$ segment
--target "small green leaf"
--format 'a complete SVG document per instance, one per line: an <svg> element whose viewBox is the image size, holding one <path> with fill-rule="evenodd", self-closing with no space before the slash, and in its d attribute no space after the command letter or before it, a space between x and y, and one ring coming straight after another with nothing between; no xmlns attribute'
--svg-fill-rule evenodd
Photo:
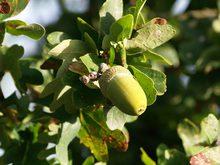
<svg viewBox="0 0 220 165"><path fill-rule="evenodd" d="M94 40L97 45L98 41L98 32L89 24L81 18L79 17L77 17L77 24L78 28L83 36L85 32L86 33Z"/></svg>
<svg viewBox="0 0 220 165"><path fill-rule="evenodd" d="M144 73L133 66L131 65L129 65L129 67L132 71L134 76L137 80L143 89L146 95L147 99L147 101L148 105L152 105L156 100L156 98L157 90L155 89L153 80L150 78L145 74Z"/></svg>
<svg viewBox="0 0 220 165"><path fill-rule="evenodd" d="M207 141L209 145L210 143L210 145L217 140L219 131L220 131L219 122L216 117L212 114L209 114L208 117L204 118L201 123L201 136L203 136Z"/></svg>
<svg viewBox="0 0 220 165"><path fill-rule="evenodd" d="M94 165L95 161L93 156L88 156L90 157L87 157L85 161L84 161L82 165Z"/></svg>
<svg viewBox="0 0 220 165"><path fill-rule="evenodd" d="M45 34L45 30L43 26L40 25L35 23L33 24L28 25L24 22L19 20L13 20L5 22L6 30L6 31L12 35L18 36L20 35L24 35L36 40L38 40Z"/></svg>
<svg viewBox="0 0 220 165"><path fill-rule="evenodd" d="M124 113L116 107L114 106L108 111L107 115L107 119L106 123L109 129L112 130L117 130L115 129L123 130L124 125L128 122L130 122L135 120L139 117L135 116L131 116Z"/></svg>
<svg viewBox="0 0 220 165"><path fill-rule="evenodd" d="M146 165L156 165L156 164L148 155L144 150L143 148L140 148L141 152L142 152L141 157L142 162Z"/></svg>
<svg viewBox="0 0 220 165"><path fill-rule="evenodd" d="M64 40L70 39L70 36L67 34L63 32L55 31L57 32L54 32L50 33L47 37L47 41L52 45L54 46L60 43Z"/></svg>
<svg viewBox="0 0 220 165"><path fill-rule="evenodd" d="M177 165L175 164L184 165L190 165L188 158L181 152L175 149L168 149L167 145L161 144L157 147L157 155L158 159L157 163L160 165Z"/></svg>
<svg viewBox="0 0 220 165"><path fill-rule="evenodd" d="M80 57L80 59L87 68L89 72L95 71L97 72L99 68L99 66L102 61L96 54L92 54L91 53L87 54L83 56Z"/></svg>
<svg viewBox="0 0 220 165"><path fill-rule="evenodd" d="M98 49L97 49L95 41L90 37L88 33L85 32L84 34L84 38L90 52L95 54L98 55Z"/></svg>
<svg viewBox="0 0 220 165"><path fill-rule="evenodd" d="M133 30L133 16L130 14L129 14L122 17L112 24L110 28L110 33L104 37L102 44L102 47L105 51L105 49L109 49L110 45L111 40L112 41L116 42L123 41L123 39L127 38L128 39L130 38Z"/></svg>
<svg viewBox="0 0 220 165"><path fill-rule="evenodd" d="M136 31L130 40L125 39L124 42L124 44L127 51L128 49L128 54L136 54L142 52L144 52L150 49L153 49L161 45L169 40L175 35L175 31L173 27L170 25L166 23L162 24L157 23L157 20L163 18L154 18L149 22L145 24L142 28Z"/></svg>
<svg viewBox="0 0 220 165"><path fill-rule="evenodd" d="M172 63L167 59L161 55L149 50L145 52L144 55L145 55L147 59L154 60L154 61L163 63L168 65L172 65Z"/></svg>
<svg viewBox="0 0 220 165"><path fill-rule="evenodd" d="M106 0L106 1L102 6L100 9L99 13L100 19L100 32L104 34L105 35L109 33L109 29L111 26L113 22L114 22L123 16L123 1L121 0L116 0L118 1L112 0Z"/></svg>
<svg viewBox="0 0 220 165"><path fill-rule="evenodd" d="M139 66L136 67L136 68L143 72L145 74L150 78L153 80L155 89L157 90L157 95L163 95L166 91L166 76L165 74L161 72L150 68Z"/></svg>
<svg viewBox="0 0 220 165"><path fill-rule="evenodd" d="M68 146L71 141L76 137L80 129L81 125L79 119L77 119L76 122L72 123L73 122L65 122L61 124L61 129L59 133L60 137L59 138L58 144L56 146L56 152L58 159L62 165L67 165L69 160L68 157Z"/></svg>
<svg viewBox="0 0 220 165"><path fill-rule="evenodd" d="M116 54L115 49L111 46L109 50L109 54L108 63L112 66L115 60L115 56Z"/></svg>
<svg viewBox="0 0 220 165"><path fill-rule="evenodd" d="M4 39L5 33L5 23L0 23L0 47Z"/></svg>
<svg viewBox="0 0 220 165"><path fill-rule="evenodd" d="M134 27L135 29L139 26L137 26L138 24L138 20L141 13L141 11L143 8L147 0L137 0L136 3L135 9L133 14L134 18Z"/></svg>

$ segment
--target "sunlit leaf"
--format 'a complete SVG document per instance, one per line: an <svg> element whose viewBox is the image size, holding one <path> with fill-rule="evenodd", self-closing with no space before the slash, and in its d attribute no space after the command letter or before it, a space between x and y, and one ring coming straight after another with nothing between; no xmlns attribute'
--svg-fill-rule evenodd
<svg viewBox="0 0 220 165"><path fill-rule="evenodd" d="M175 31L173 27L170 25L166 23L162 24L157 20L162 18L154 18L149 22L145 24L142 28L137 30L136 33L135 32L130 40L125 39L124 42L126 50L128 50L128 54L136 54L142 52L144 52L150 49L153 49L161 45L169 40L175 35Z"/></svg>
<svg viewBox="0 0 220 165"><path fill-rule="evenodd" d="M70 39L70 36L67 34L63 32L58 31L50 33L47 37L47 41L52 45L54 46L60 43L64 40Z"/></svg>
<svg viewBox="0 0 220 165"><path fill-rule="evenodd" d="M59 44L55 47L49 51L49 55L51 55L60 59L67 60L71 60L75 58L79 58L79 57L87 52L87 48L86 43L80 40L76 40L66 39L68 40L64 40Z"/></svg>
<svg viewBox="0 0 220 165"><path fill-rule="evenodd" d="M186 119L178 125L178 129L177 129L179 137L183 140L182 141L185 151L187 155L194 155L202 151L205 147L199 144L205 141L204 140L200 135L200 131L198 127L193 123L190 120Z"/></svg>
<svg viewBox="0 0 220 165"><path fill-rule="evenodd" d="M217 140L218 136L218 135L220 131L219 121L217 119L213 114L209 114L208 116L201 121L201 133L203 137L207 140L208 144L210 144L210 145Z"/></svg>
<svg viewBox="0 0 220 165"><path fill-rule="evenodd" d="M70 122L65 122L61 124L61 129L59 133L60 138L59 139L58 144L56 146L56 152L58 159L59 160L61 164L68 164L69 159L68 158L68 146L71 141L76 137L80 129L81 125L79 119L77 119L74 123Z"/></svg>
<svg viewBox="0 0 220 165"><path fill-rule="evenodd" d="M125 124L125 123L135 121L137 118L137 116L131 116L124 113L116 107L114 106L108 111L107 115L107 119L106 123L109 129L111 130L120 129L118 130L123 130L123 128Z"/></svg>
<svg viewBox="0 0 220 165"><path fill-rule="evenodd" d="M87 68L89 72L95 71L97 72L99 68L99 66L102 61L96 54L87 54L85 55L80 57L80 59Z"/></svg>

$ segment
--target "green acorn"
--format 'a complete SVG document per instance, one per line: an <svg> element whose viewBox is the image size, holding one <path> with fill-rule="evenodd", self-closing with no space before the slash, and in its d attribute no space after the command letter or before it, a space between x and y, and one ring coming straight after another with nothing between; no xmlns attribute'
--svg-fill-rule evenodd
<svg viewBox="0 0 220 165"><path fill-rule="evenodd" d="M127 114L136 116L140 115L146 110L147 106L147 99L145 94L142 88L139 84L134 78L132 74L131 74L129 70L121 66L113 66L102 74L102 75L99 79L99 84L102 94L107 98L117 107L122 111Z"/></svg>

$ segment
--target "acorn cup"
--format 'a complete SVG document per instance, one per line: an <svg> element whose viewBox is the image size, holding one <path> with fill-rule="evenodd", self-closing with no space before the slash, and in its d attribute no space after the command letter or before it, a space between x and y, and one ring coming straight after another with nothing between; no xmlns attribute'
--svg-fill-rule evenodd
<svg viewBox="0 0 220 165"><path fill-rule="evenodd" d="M129 115L138 116L140 115L146 110L147 106L147 99L145 94L142 88L139 83L135 80L133 76L128 69L125 68L121 66L117 65L112 67L103 73L101 77L99 79L99 84L102 94L107 98L117 107L123 112Z"/></svg>

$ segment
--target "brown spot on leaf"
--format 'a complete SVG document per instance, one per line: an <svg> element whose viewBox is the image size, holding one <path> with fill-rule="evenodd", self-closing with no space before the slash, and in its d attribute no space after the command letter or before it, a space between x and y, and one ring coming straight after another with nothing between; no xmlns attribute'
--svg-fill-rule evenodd
<svg viewBox="0 0 220 165"><path fill-rule="evenodd" d="M5 14L6 14L10 13L11 9L10 4L7 2L1 2L0 5L0 13Z"/></svg>
<svg viewBox="0 0 220 165"><path fill-rule="evenodd" d="M163 18L158 18L160 17L152 19L152 23L154 24L163 25L167 24L167 20Z"/></svg>

